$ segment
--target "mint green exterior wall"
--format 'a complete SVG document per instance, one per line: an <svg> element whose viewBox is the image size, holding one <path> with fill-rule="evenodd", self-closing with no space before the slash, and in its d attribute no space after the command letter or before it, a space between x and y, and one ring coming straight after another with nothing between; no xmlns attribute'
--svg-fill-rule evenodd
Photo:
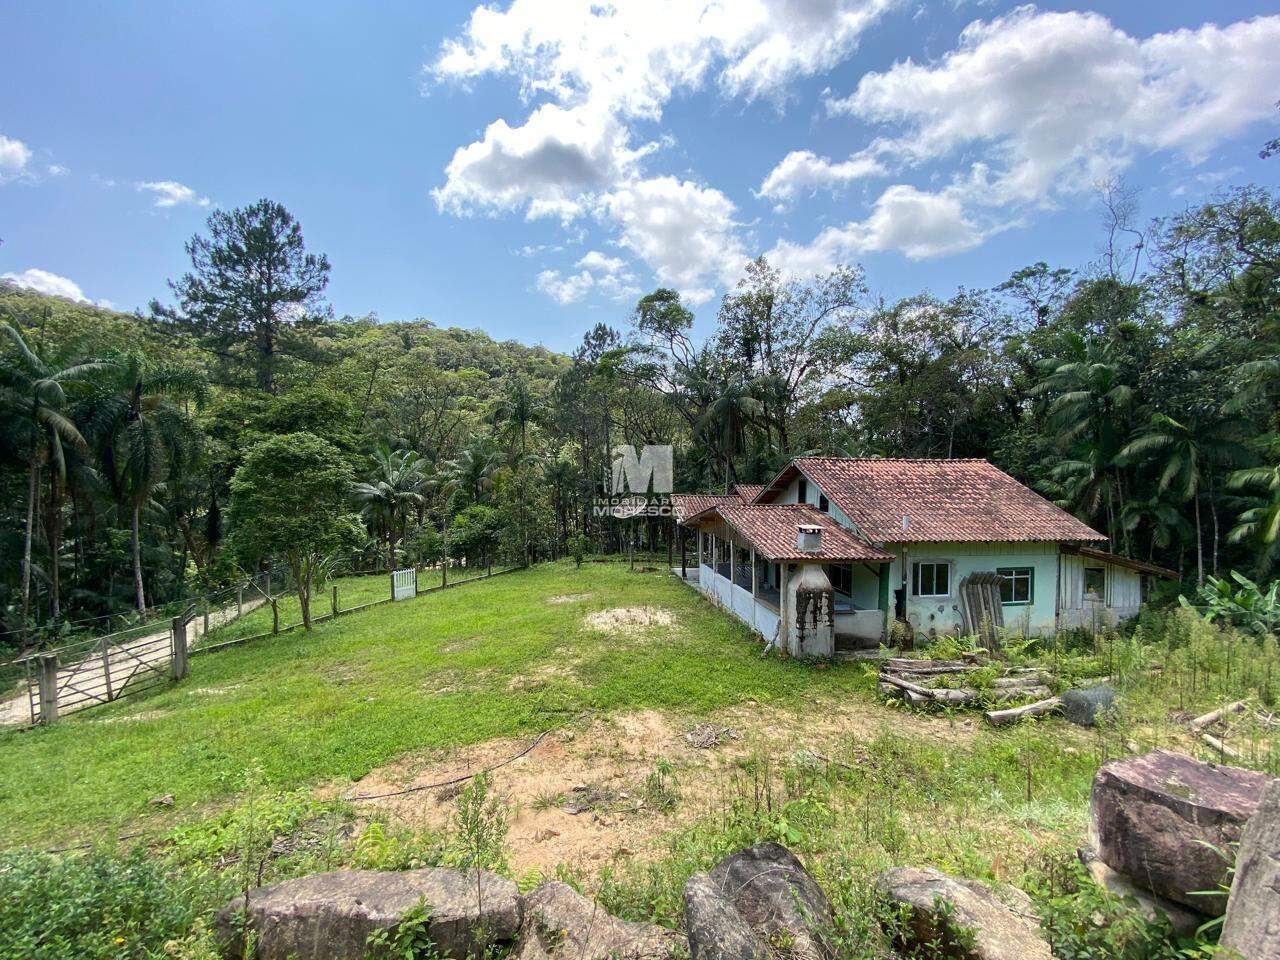
<svg viewBox="0 0 1280 960"><path fill-rule="evenodd" d="M1060 558L1057 542L1001 543L940 543L886 544L885 549L898 556L890 570L890 595L903 584L903 549L905 554L908 621L921 633L956 634L962 631L963 618L960 611L959 582L972 572L991 572L1004 567L1031 567L1034 571L1033 598L1030 604L1006 604L1003 609L1005 628L1031 635L1047 635L1055 632ZM951 564L950 595L944 598L915 597L910 566L917 561L946 561Z"/></svg>

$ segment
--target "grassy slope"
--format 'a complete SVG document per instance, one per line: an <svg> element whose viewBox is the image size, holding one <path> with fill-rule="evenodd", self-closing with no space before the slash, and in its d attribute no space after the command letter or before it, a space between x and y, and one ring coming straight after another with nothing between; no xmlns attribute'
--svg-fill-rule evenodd
<svg viewBox="0 0 1280 960"><path fill-rule="evenodd" d="M268 783L285 787L356 777L408 751L465 744L503 735L526 734L558 723L562 710L672 708L698 713L752 698L763 704L868 686L859 667L817 671L799 665L761 658L744 627L720 613L667 575L630 573L621 565L593 565L581 572L560 563L362 612L306 634L298 631L192 660L191 676L181 684L72 717L50 729L0 734L0 845L39 845L130 828L148 815L148 798L171 793L182 809L234 796L248 764L258 762ZM666 643L631 644L587 629L582 620L590 610L647 604L664 607L679 618ZM576 660L572 675L558 676L537 669L570 658ZM549 604L551 596L585 594L584 600ZM539 681L510 690L512 680L533 675Z"/></svg>

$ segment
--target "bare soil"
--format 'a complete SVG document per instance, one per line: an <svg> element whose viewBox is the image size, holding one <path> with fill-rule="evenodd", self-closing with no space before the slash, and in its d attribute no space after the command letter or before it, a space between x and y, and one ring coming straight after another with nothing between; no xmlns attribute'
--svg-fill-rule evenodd
<svg viewBox="0 0 1280 960"><path fill-rule="evenodd" d="M674 625L676 617L670 612L660 608L646 607L623 607L594 612L584 618L585 625L591 629L608 633L638 634L653 628L665 628Z"/></svg>
<svg viewBox="0 0 1280 960"><path fill-rule="evenodd" d="M550 874L560 864L591 872L619 858L650 858L661 854L663 835L719 803L740 773L739 761L751 756L786 758L800 749L846 763L857 758L857 742L869 740L888 729L961 742L971 739L977 723L971 719L948 720L906 713L868 703L822 703L820 712L783 712L749 703L703 718L689 718L653 710L573 720L546 736L531 753L492 772L490 784L509 812L507 851L512 869ZM513 756L529 745L529 740L498 739L446 754L410 755L372 772L342 794L349 796L378 794L478 773ZM358 803L358 810L384 814L392 823L416 830L447 830L461 787L454 785ZM683 736L704 722L726 728L733 733L707 749L694 746ZM676 802L666 803L646 783L661 762L671 767L663 780ZM340 792L331 785L324 794Z"/></svg>

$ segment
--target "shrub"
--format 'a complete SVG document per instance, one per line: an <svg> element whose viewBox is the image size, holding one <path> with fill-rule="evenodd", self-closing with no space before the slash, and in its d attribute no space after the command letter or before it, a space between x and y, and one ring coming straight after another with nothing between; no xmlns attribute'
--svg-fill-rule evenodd
<svg viewBox="0 0 1280 960"><path fill-rule="evenodd" d="M124 856L101 850L82 855L19 853L0 856L0 957L4 960L87 960L155 957L166 953L190 958L214 956L209 938L203 929L200 904L209 901L200 888L201 881L188 874L169 871L140 848Z"/></svg>

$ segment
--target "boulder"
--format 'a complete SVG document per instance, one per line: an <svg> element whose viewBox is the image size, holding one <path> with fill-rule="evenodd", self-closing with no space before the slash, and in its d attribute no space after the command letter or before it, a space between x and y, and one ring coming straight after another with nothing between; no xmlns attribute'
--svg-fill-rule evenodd
<svg viewBox="0 0 1280 960"><path fill-rule="evenodd" d="M513 955L516 960L664 960L678 955L682 940L673 932L652 924L623 921L609 915L593 901L585 897L563 882L547 882L524 897L524 919L517 949Z"/></svg>
<svg viewBox="0 0 1280 960"><path fill-rule="evenodd" d="M834 956L830 935L834 920L832 908L825 894L795 855L779 844L767 842L731 854L707 875L712 888L741 919L763 945L772 952L783 950L795 960L828 960Z"/></svg>
<svg viewBox="0 0 1280 960"><path fill-rule="evenodd" d="M1068 721L1078 726L1092 727L1114 707L1116 702L1116 691L1106 683L1065 691L1061 696L1061 712Z"/></svg>
<svg viewBox="0 0 1280 960"><path fill-rule="evenodd" d="M1156 922L1162 918L1168 921L1178 936L1191 937L1204 921L1203 916L1187 907L1165 899L1137 886L1129 878L1113 869L1098 859L1092 848L1083 848L1077 852L1094 882L1115 896L1122 898L1131 898L1142 915L1150 922Z"/></svg>
<svg viewBox="0 0 1280 960"><path fill-rule="evenodd" d="M1244 827L1237 856L1235 871L1220 941L1221 947L1233 949L1245 960L1273 960L1280 955L1280 780L1273 780L1265 787L1259 807Z"/></svg>
<svg viewBox="0 0 1280 960"><path fill-rule="evenodd" d="M1100 860L1152 893L1213 917L1224 913L1226 895L1198 892L1221 890L1228 878L1232 845L1238 842L1243 826L1256 809L1268 777L1255 771L1204 763L1179 753L1157 750L1143 755L1105 763L1094 777L1091 800L1091 830L1093 845Z"/></svg>
<svg viewBox="0 0 1280 960"><path fill-rule="evenodd" d="M1028 895L1008 884L990 888L976 881L951 876L930 868L896 867L882 873L875 882L878 894L902 911L900 924L890 933L898 950L924 950L928 955L979 960L1052 960L1050 948L1040 931L1038 915Z"/></svg>
<svg viewBox="0 0 1280 960"><path fill-rule="evenodd" d="M255 933L256 960L364 960L368 936L376 931L396 927L407 913L421 904L429 914L428 934L443 957L463 958L478 954L487 944L513 941L521 924L521 902L516 884L485 871L463 871L435 868L399 872L348 870L310 875L250 891L245 915L248 927ZM244 954L240 913L245 907L244 897L236 897L219 912L215 929L223 956L239 958Z"/></svg>
<svg viewBox="0 0 1280 960"><path fill-rule="evenodd" d="M770 951L728 900L721 894L714 881L705 873L696 873L688 880L684 889L685 923L692 960L771 960Z"/></svg>

